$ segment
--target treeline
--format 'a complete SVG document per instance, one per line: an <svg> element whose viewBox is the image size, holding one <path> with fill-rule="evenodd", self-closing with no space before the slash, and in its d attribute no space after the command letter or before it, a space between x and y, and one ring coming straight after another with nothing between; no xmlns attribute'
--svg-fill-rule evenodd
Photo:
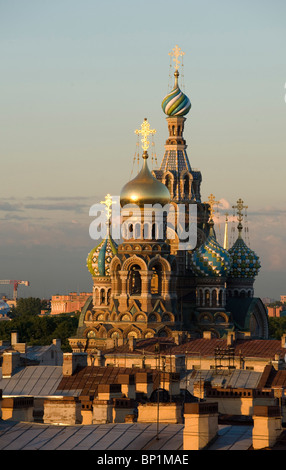
<svg viewBox="0 0 286 470"><path fill-rule="evenodd" d="M17 331L19 335L19 341L30 346L45 345L51 344L53 339L61 339L63 353L72 351L68 342L68 338L75 335L78 324L79 314L73 314L47 315L39 316L41 311L47 308L47 302L37 298L29 297L31 298L20 298L17 302L17 307L13 308L9 314L11 321L0 321L0 339L10 341L12 331Z"/></svg>
<svg viewBox="0 0 286 470"><path fill-rule="evenodd" d="M269 337L272 339L281 339L282 335L286 333L286 316L281 316L283 317L270 317L268 318L269 328Z"/></svg>

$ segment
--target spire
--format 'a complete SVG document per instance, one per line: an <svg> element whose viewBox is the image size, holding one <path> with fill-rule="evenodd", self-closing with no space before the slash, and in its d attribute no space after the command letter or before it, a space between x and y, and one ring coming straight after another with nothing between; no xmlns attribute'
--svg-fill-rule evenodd
<svg viewBox="0 0 286 470"><path fill-rule="evenodd" d="M225 224L224 239L224 243L223 245L224 249L228 250L229 246L228 237L228 216L229 214L227 213L225 214L226 218Z"/></svg>
<svg viewBox="0 0 286 470"><path fill-rule="evenodd" d="M221 202L215 200L215 196L212 194L211 193L208 197L208 202L204 202L204 204L208 204L210 208L210 218L209 223L210 227L210 231L213 231L214 222L213 219L214 209L214 205L217 205Z"/></svg>
<svg viewBox="0 0 286 470"><path fill-rule="evenodd" d="M242 237L241 233L243 228L241 221L242 223L243 217L243 209L247 209L249 207L243 205L244 201L240 198L239 200L238 198L237 204L232 206L233 209L237 209L237 216L238 222L239 222L237 227L238 229L238 238L242 238Z"/></svg>

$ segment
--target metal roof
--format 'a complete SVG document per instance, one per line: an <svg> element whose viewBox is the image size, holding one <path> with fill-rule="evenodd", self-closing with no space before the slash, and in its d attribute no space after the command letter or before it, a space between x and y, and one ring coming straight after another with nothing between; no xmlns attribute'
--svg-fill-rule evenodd
<svg viewBox="0 0 286 470"><path fill-rule="evenodd" d="M122 450L127 451L134 450L159 451L168 450L183 450L183 424L159 424L159 439L156 439L157 433L157 424L130 423L114 424L62 426L9 421L0 421L0 450ZM207 450L248 450L252 443L252 426L219 425L218 437ZM133 459L139 459L139 455L135 453Z"/></svg>
<svg viewBox="0 0 286 470"><path fill-rule="evenodd" d="M2 396L9 395L11 396L16 395L28 395L37 397L55 395L56 389L62 378L62 366L46 366L31 366L20 369L13 374L11 378L2 378L2 368L0 368L0 391L2 388Z"/></svg>
<svg viewBox="0 0 286 470"><path fill-rule="evenodd" d="M213 387L234 388L248 388L252 389L257 388L259 382L263 372L258 372L250 370L232 370L234 371L226 370L217 371L213 370L195 370L188 373L183 377L181 378L180 385L182 389L187 388L189 392L193 394L194 388L194 383L200 380L209 381Z"/></svg>

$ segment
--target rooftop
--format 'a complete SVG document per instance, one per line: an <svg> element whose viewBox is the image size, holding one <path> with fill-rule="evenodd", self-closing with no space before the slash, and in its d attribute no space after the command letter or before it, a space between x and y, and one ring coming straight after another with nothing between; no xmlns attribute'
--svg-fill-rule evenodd
<svg viewBox="0 0 286 470"><path fill-rule="evenodd" d="M61 426L9 421L0 421L0 450L82 450L129 451L133 450L156 451L172 450L178 451L183 449L183 424L159 424L159 439L156 439L157 433L157 424L131 423L114 424ZM219 425L218 437L208 450L248 450L252 443L252 426ZM127 454L133 457L133 461L140 458L138 454Z"/></svg>

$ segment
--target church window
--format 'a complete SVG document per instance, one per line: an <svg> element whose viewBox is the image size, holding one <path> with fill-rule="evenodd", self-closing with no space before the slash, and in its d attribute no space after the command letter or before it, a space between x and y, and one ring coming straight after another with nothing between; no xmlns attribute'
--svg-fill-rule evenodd
<svg viewBox="0 0 286 470"><path fill-rule="evenodd" d="M183 179L183 190L185 198L188 198L189 196L189 178L186 174Z"/></svg>
<svg viewBox="0 0 286 470"><path fill-rule="evenodd" d="M165 180L165 184L170 193L171 195L172 193L172 180L170 175L167 175Z"/></svg>
<svg viewBox="0 0 286 470"><path fill-rule="evenodd" d="M101 289L100 294L100 303L103 304L105 303L106 294L104 289Z"/></svg>
<svg viewBox="0 0 286 470"><path fill-rule="evenodd" d="M152 267L151 287L151 294L158 295L162 294L161 293L162 285L162 270L160 265L157 265Z"/></svg>
<svg viewBox="0 0 286 470"><path fill-rule="evenodd" d="M140 295L141 293L141 281L140 268L138 265L134 265L131 267L130 274L130 295Z"/></svg>
<svg viewBox="0 0 286 470"><path fill-rule="evenodd" d="M206 290L205 293L205 304L206 306L210 306L210 294L209 290Z"/></svg>

